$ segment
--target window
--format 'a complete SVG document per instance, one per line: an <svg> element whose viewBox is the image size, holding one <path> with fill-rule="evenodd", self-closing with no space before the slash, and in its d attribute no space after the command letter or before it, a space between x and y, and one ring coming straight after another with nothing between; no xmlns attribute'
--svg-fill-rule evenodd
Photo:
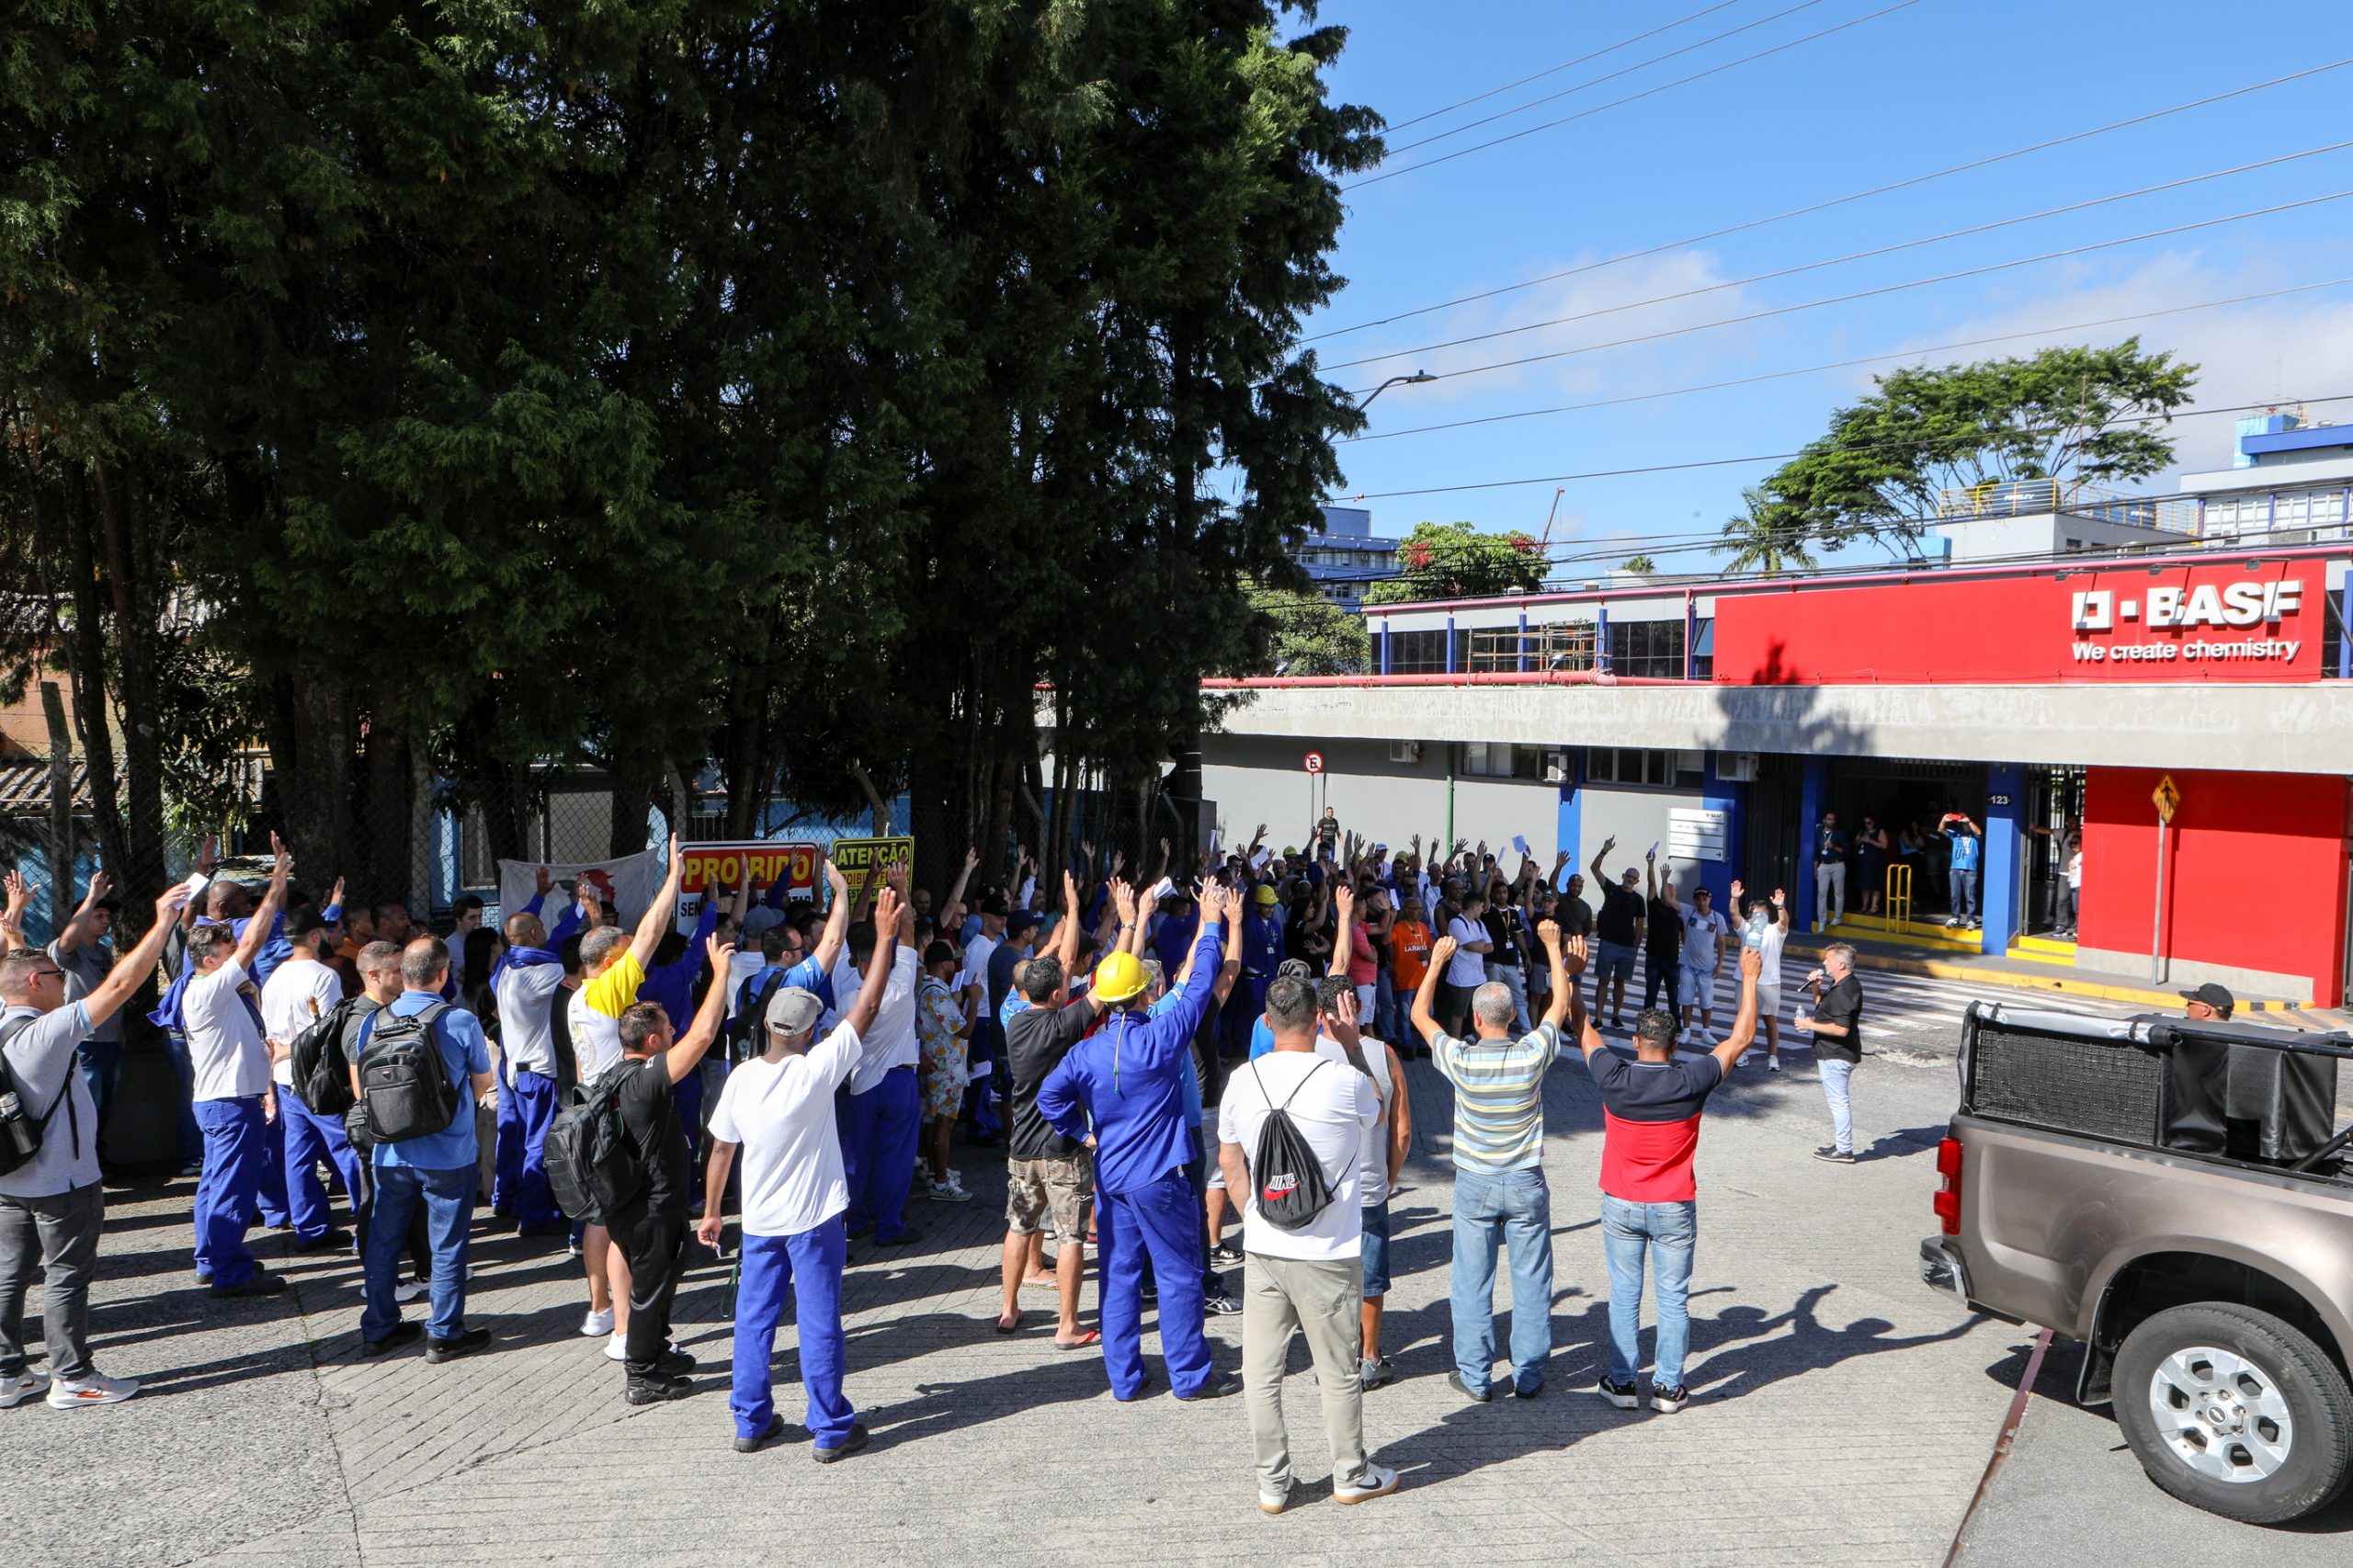
<svg viewBox="0 0 2353 1568"><path fill-rule="evenodd" d="M1696 634L1691 664L1690 676L1695 680L1713 680L1713 630L1712 618L1695 621Z"/></svg>
<svg viewBox="0 0 2353 1568"><path fill-rule="evenodd" d="M1557 761L1558 753L1549 753L1542 748L1508 743L1462 743L1457 746L1454 771L1459 777L1472 778L1513 778L1534 782L1543 781L1548 756Z"/></svg>
<svg viewBox="0 0 2353 1568"><path fill-rule="evenodd" d="M1685 625L1681 619L1648 621L1616 621L1608 625L1608 651L1613 673L1620 676L1684 679Z"/></svg>
<svg viewBox="0 0 2353 1568"><path fill-rule="evenodd" d="M1388 633L1389 655L1389 672L1394 674L1430 673L1444 672L1447 667L1447 633L1442 630L1415 631L1392 631Z"/></svg>
<svg viewBox="0 0 2353 1568"><path fill-rule="evenodd" d="M1587 752L1587 778L1590 783L1652 788L1698 790L1704 782L1704 756L1701 752L1656 749L1594 748Z"/></svg>

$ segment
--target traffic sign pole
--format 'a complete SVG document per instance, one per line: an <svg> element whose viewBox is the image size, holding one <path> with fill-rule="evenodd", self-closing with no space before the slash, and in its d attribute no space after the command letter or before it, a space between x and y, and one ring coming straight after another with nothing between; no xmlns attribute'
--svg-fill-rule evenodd
<svg viewBox="0 0 2353 1568"><path fill-rule="evenodd" d="M2154 883L2155 891L2152 943L2152 982L2163 981L2162 960L2165 895L2166 835L2181 799L2180 792L2168 774L2162 777L2151 797L2158 813L2157 857Z"/></svg>

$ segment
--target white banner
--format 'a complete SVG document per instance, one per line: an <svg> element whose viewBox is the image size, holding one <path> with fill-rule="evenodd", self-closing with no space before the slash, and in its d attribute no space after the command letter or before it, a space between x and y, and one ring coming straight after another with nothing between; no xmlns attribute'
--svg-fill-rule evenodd
<svg viewBox="0 0 2353 1568"><path fill-rule="evenodd" d="M592 863L551 863L548 868L559 885L541 912L544 924L551 928L574 884L585 880L597 894L610 917L632 926L663 883L662 852L651 849L623 858ZM501 918L522 909L536 893L539 862L502 859L498 863L499 906Z"/></svg>

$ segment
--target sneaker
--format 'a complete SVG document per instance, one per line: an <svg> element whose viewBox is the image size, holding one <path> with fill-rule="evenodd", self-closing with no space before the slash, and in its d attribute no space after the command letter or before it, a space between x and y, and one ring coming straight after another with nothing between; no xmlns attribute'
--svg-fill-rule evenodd
<svg viewBox="0 0 2353 1568"><path fill-rule="evenodd" d="M474 1353L487 1346L491 1339L491 1330L486 1327L475 1327L448 1339L427 1336L425 1358L431 1363L439 1363Z"/></svg>
<svg viewBox="0 0 2353 1568"><path fill-rule="evenodd" d="M1779 1074L1782 1069L1778 1054L1768 1055L1767 1062L1767 1067L1769 1072Z"/></svg>
<svg viewBox="0 0 2353 1568"><path fill-rule="evenodd" d="M1232 1267L1243 1265L1245 1261L1244 1254L1238 1248L1222 1242L1211 1249L1211 1256L1213 1265L1220 1267Z"/></svg>
<svg viewBox="0 0 2353 1568"><path fill-rule="evenodd" d="M397 1303L412 1303L426 1299L430 1292L429 1281L412 1278L395 1285L393 1298Z"/></svg>
<svg viewBox="0 0 2353 1568"><path fill-rule="evenodd" d="M1464 1397L1477 1403L1488 1403L1492 1398L1492 1389L1474 1391L1468 1386L1458 1370L1451 1370L1447 1375L1448 1385Z"/></svg>
<svg viewBox="0 0 2353 1568"><path fill-rule="evenodd" d="M1674 1414L1685 1406L1689 1397L1688 1389L1679 1384L1670 1387L1654 1387L1652 1392L1652 1408L1657 1414Z"/></svg>
<svg viewBox="0 0 2353 1568"><path fill-rule="evenodd" d="M566 1254L569 1258L579 1259L585 1255L581 1241L575 1237L567 1241ZM565 1226L567 1233L569 1235L569 1227Z"/></svg>
<svg viewBox="0 0 2353 1568"><path fill-rule="evenodd" d="M854 1421L852 1426L840 1443L830 1447L820 1445L813 1448L813 1458L816 1463L826 1464L835 1462L864 1449L869 1442L869 1434L863 1424Z"/></svg>
<svg viewBox="0 0 2353 1568"><path fill-rule="evenodd" d="M1229 1295L1215 1292L1205 1297L1204 1307L1207 1313L1213 1315L1237 1315L1243 1312L1243 1305Z"/></svg>
<svg viewBox="0 0 2353 1568"><path fill-rule="evenodd" d="M1394 1471L1368 1462L1364 1474L1344 1483L1336 1479L1333 1491L1334 1502L1344 1505L1354 1505L1389 1494L1396 1490L1399 1483L1399 1474Z"/></svg>
<svg viewBox="0 0 2353 1568"><path fill-rule="evenodd" d="M0 1377L0 1409L12 1408L27 1400L40 1394L49 1387L51 1381L47 1372L28 1369L23 1374L11 1377Z"/></svg>
<svg viewBox="0 0 2353 1568"><path fill-rule="evenodd" d="M1824 1162L1851 1165L1856 1163L1856 1157L1851 1151L1843 1151L1832 1146L1822 1146L1813 1151L1813 1157Z"/></svg>
<svg viewBox="0 0 2353 1568"><path fill-rule="evenodd" d="M1270 1515L1279 1515L1287 1509L1290 1490L1287 1488L1279 1493L1271 1492L1261 1486L1257 1494L1258 1506L1264 1513Z"/></svg>
<svg viewBox="0 0 2353 1568"><path fill-rule="evenodd" d="M210 1289L210 1294L216 1298L226 1299L270 1296L286 1292L289 1285L282 1277L264 1271L258 1271L239 1284L226 1287L215 1283Z"/></svg>
<svg viewBox="0 0 2353 1568"><path fill-rule="evenodd" d="M1540 1379L1532 1382L1525 1384L1515 1382L1510 1391L1511 1397L1521 1400L1533 1400L1539 1398L1543 1391L1543 1381Z"/></svg>
<svg viewBox="0 0 2353 1568"><path fill-rule="evenodd" d="M935 1182L928 1185L928 1195L934 1201L948 1202L966 1202L971 1200L971 1194L953 1182Z"/></svg>
<svg viewBox="0 0 2353 1568"><path fill-rule="evenodd" d="M396 1348L414 1343L424 1335L423 1325L411 1320L398 1323L381 1338L371 1340L363 1339L359 1346L359 1355L369 1358L380 1357Z"/></svg>
<svg viewBox="0 0 2353 1568"><path fill-rule="evenodd" d="M618 1362L627 1361L627 1335L625 1330L608 1335L604 1352L606 1358ZM674 1341L665 1345L665 1358L685 1355ZM688 1358L688 1365L692 1364L691 1358Z"/></svg>
<svg viewBox="0 0 2353 1568"><path fill-rule="evenodd" d="M633 1406L651 1404L687 1397L694 1392L694 1384L684 1377L666 1376L658 1373L651 1377L631 1376L628 1381L624 1397L627 1403Z"/></svg>
<svg viewBox="0 0 2353 1568"><path fill-rule="evenodd" d="M135 1380L108 1378L94 1371L80 1379L54 1379L50 1381L46 1401L51 1408L62 1410L121 1403L134 1396L141 1386Z"/></svg>
<svg viewBox="0 0 2353 1568"><path fill-rule="evenodd" d="M1612 1405L1620 1409L1631 1410L1639 1408L1638 1388L1632 1381L1616 1381L1605 1374L1599 1379L1597 1391Z"/></svg>
<svg viewBox="0 0 2353 1568"><path fill-rule="evenodd" d="M613 1333L615 1312L612 1308L600 1311L591 1310L585 1313L578 1332L581 1336L587 1337L609 1336Z"/></svg>
<svg viewBox="0 0 2353 1568"><path fill-rule="evenodd" d="M1388 1358L1368 1358L1360 1361L1359 1372L1361 1388L1368 1391L1389 1385L1395 1381L1394 1366Z"/></svg>
<svg viewBox="0 0 2353 1568"><path fill-rule="evenodd" d="M1242 1392L1242 1379L1235 1375L1212 1373L1210 1378L1194 1395L1174 1395L1181 1403L1205 1402L1225 1398Z"/></svg>
<svg viewBox="0 0 2353 1568"><path fill-rule="evenodd" d="M1743 1053L1737 1060L1735 1066L1744 1068L1748 1067L1754 1063L1756 1053L1752 1051Z"/></svg>
<svg viewBox="0 0 2353 1568"><path fill-rule="evenodd" d="M751 1437L737 1436L733 1440L733 1450L739 1453L756 1452L781 1438L787 1430L787 1425L780 1415L772 1415L769 1424L763 1433Z"/></svg>
<svg viewBox="0 0 2353 1568"><path fill-rule="evenodd" d="M681 1378L693 1372L697 1365L696 1359L692 1355L673 1347L665 1352L656 1363L657 1373L664 1377Z"/></svg>

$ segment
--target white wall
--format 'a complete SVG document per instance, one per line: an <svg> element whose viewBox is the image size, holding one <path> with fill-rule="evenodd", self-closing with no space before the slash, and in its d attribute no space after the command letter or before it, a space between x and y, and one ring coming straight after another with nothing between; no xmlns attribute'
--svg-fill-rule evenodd
<svg viewBox="0 0 2353 1568"><path fill-rule="evenodd" d="M1268 842L1274 849L1301 845L1312 820L1304 753L1314 748L1325 758L1326 772L1314 798L1317 809L1328 802L1345 829L1400 849L1417 833L1427 844L1446 831L1448 816L1447 744L1430 740L1417 764L1391 762L1386 742L1336 740L1308 743L1268 737L1212 733L1203 737L1204 795L1214 804L1226 846L1246 842L1259 822L1268 823ZM1454 835L1474 844L1483 838L1497 853L1518 833L1547 868L1557 848L1559 787L1526 781L1458 778L1453 798Z"/></svg>
<svg viewBox="0 0 2353 1568"><path fill-rule="evenodd" d="M1641 869L1645 852L1656 842L1662 871L1671 876L1680 895L1688 895L1700 882L1698 862L1670 860L1667 848L1669 812L1675 809L1696 809L1702 803L1699 793L1650 790L1623 790L1588 785L1577 791L1579 869L1591 881L1590 863L1605 841L1614 836L1618 844L1603 864L1614 881L1629 866Z"/></svg>

